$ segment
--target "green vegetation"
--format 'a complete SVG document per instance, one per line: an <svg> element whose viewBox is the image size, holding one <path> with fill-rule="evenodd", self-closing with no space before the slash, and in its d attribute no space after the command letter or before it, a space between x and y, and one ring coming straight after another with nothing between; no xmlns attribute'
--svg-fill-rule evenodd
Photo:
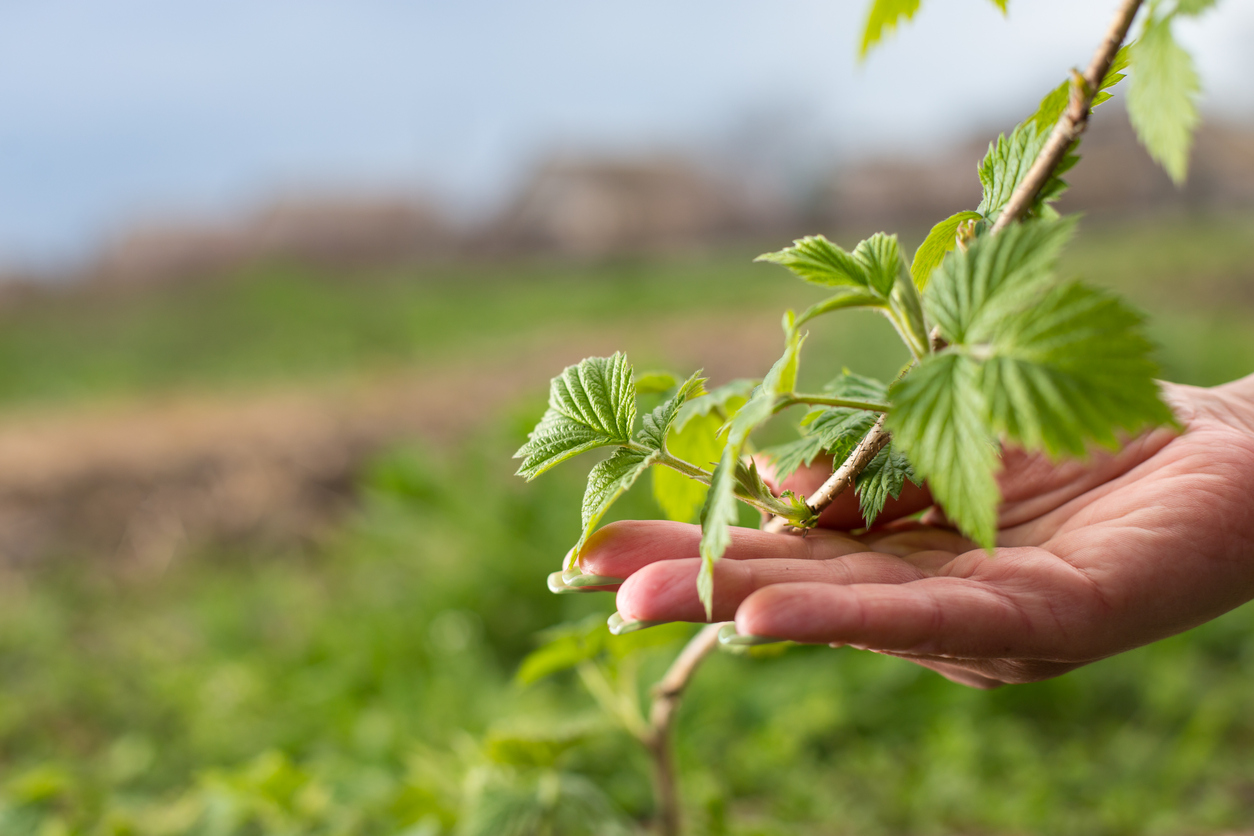
<svg viewBox="0 0 1254 836"><path fill-rule="evenodd" d="M594 314L598 328L634 328L642 314L664 307L675 322L701 314L759 313L764 305L805 307L822 296L777 270L750 261L755 249L690 258L637 260L581 265L543 262L480 262L339 274L293 265L259 265L223 280L136 292L68 291L47 297L17 298L0 308L0 404L27 406L212 388L247 389L444 362L457 357L489 357L546 330L568 330L575 340L588 332ZM1254 217L1188 217L1107 227L1087 221L1061 262L1060 272L1119 290L1150 315L1149 329L1167 378L1211 385L1238 376L1254 366L1244 335L1254 297L1248 277L1254 258ZM904 357L892 336L871 316L855 315L837 332L817 328L807 347L814 354L854 357L863 346L863 372L889 376ZM904 239L908 250L924 237L917 233ZM663 363L668 357L637 357L637 362Z"/></svg>
<svg viewBox="0 0 1254 836"><path fill-rule="evenodd" d="M547 624L605 616L613 604L607 596L551 596L537 578L570 543L581 484L561 470L527 487L497 466L521 433L522 420L457 454L396 451L365 476L365 506L331 543L308 554L214 552L181 561L160 579L117 581L101 566L73 562L5 578L0 599L0 746L4 767L0 831L6 834L432 834L456 832L484 783L536 790L546 775L581 776L603 791L628 820L645 817L649 806L646 764L625 736L600 718L572 675L561 675L526 688L511 683L517 664ZM1247 754L1254 740L1254 610L1247 607L1201 629L1046 683L984 693L961 688L903 661L849 650L795 649L774 658L714 657L693 684L680 722L679 753L694 832L706 834L1072 832L1101 834L1219 832L1251 821L1254 771ZM647 682L687 633L683 627L643 661ZM634 517L649 513L647 491L637 489L616 510Z"/></svg>
<svg viewBox="0 0 1254 836"><path fill-rule="evenodd" d="M504 463L542 407L535 402L456 450L395 450L363 476L363 508L325 545L298 552L214 548L178 561L160 578L119 579L103 555L67 556L37 568L7 569L0 584L0 798L0 831L6 834L193 834L203 836L454 833L487 787L534 794L555 773L558 793L603 792L629 821L649 814L647 764L627 736L604 721L571 673L524 688L512 683L517 666L548 625L608 614L609 596L551 596L540 579L578 535L580 480L560 469L527 486ZM848 650L794 649L772 659L715 656L695 679L679 722L678 754L695 834L1060 832L1121 833L1219 833L1253 821L1254 611L1246 607L1198 630L1046 683L986 693L967 690L902 661ZM71 397L317 379L320 364L335 374L491 351L553 323L575 323L611 298L622 301L620 324L652 301L670 299L686 314L717 298L730 315L792 291L802 307L822 296L764 266L722 256L705 261L570 267L469 267L341 284L288 270L217 285L95 304L68 298L8 310L0 334L13 376L16 356L41 357ZM1168 377L1204 385L1254 370L1254 224L1240 217L1083 228L1060 270L1118 288L1149 311ZM896 341L881 321L856 315L850 333L815 332L809 373L821 381L842 357L880 374L905 358L876 354ZM638 485L614 507L614 517L653 514L647 486ZM673 634L644 660L640 681L650 682L687 633ZM476 308L501 331L484 342L449 314ZM49 394L9 383L10 404ZM421 315L438 331L410 334L407 318ZM888 338L859 357L856 341L885 332ZM207 337L162 353L196 328ZM254 327L222 331L240 339L210 338L230 321ZM345 336L305 345L321 329Z"/></svg>

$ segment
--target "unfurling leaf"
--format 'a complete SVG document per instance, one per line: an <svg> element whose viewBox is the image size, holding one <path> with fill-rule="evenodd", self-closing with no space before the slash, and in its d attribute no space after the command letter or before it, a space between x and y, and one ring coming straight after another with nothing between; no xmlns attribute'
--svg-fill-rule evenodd
<svg viewBox="0 0 1254 836"><path fill-rule="evenodd" d="M705 378L700 377L701 372L697 371L681 384L675 394L644 417L638 437L642 443L656 450L663 448L666 435L684 404L696 397L704 394L703 386Z"/></svg>
<svg viewBox="0 0 1254 836"><path fill-rule="evenodd" d="M899 497L906 480L918 485L920 481L907 459L890 444L878 453L856 479L856 489L863 518L868 527L872 526L884 507L889 496L895 500Z"/></svg>
<svg viewBox="0 0 1254 836"><path fill-rule="evenodd" d="M910 270L914 283L921 290L925 289L931 274L943 261L947 253L951 252L956 248L958 228L967 220L978 220L982 217L978 212L964 211L953 215L934 226L916 252Z"/></svg>
<svg viewBox="0 0 1254 836"><path fill-rule="evenodd" d="M872 285L863 262L829 241L826 237L819 235L796 240L793 245L777 252L760 255L755 261L780 264L810 283L827 286L844 286L856 288L867 288Z"/></svg>
<svg viewBox="0 0 1254 836"><path fill-rule="evenodd" d="M870 286L881 295L889 296L904 266L897 236L878 233L859 243L852 254L864 267Z"/></svg>
<svg viewBox="0 0 1254 836"><path fill-rule="evenodd" d="M588 358L566 369L552 381L548 409L523 446L513 457L524 459L517 473L530 480L559 463L577 454L597 447L629 444L636 416L636 401L631 367L624 354L618 353L609 358Z"/></svg>
<svg viewBox="0 0 1254 836"><path fill-rule="evenodd" d="M1154 160L1160 164L1178 185L1186 180L1193 133L1199 121L1196 99L1200 91L1200 84L1191 55L1174 39L1169 18L1150 18L1140 38L1131 48L1133 83L1128 96L1128 115L1139 139Z"/></svg>
<svg viewBox="0 0 1254 836"><path fill-rule="evenodd" d="M924 359L914 370L890 389L893 408L886 421L895 443L915 467L951 520L968 536L988 550L995 545L999 491L993 474L998 463L995 441L987 425L987 407L978 382L978 364L950 348Z"/></svg>
<svg viewBox="0 0 1254 836"><path fill-rule="evenodd" d="M576 560L585 542L614 501L631 487L641 474L657 461L661 453L657 450L647 453L627 448L620 448L610 457L596 465L590 472L582 507L582 533L574 549Z"/></svg>
<svg viewBox="0 0 1254 836"><path fill-rule="evenodd" d="M718 415L708 414L694 417L677 433L673 426L667 440L667 448L671 455L696 466L712 470L721 456L724 445L718 433L724 422ZM676 522L697 522L708 489L704 484L667 467L657 467L652 470L653 495L666 517Z"/></svg>

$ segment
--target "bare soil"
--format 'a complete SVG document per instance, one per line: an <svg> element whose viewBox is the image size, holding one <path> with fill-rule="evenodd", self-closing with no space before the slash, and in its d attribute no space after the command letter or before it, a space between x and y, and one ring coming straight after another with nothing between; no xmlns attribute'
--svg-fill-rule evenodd
<svg viewBox="0 0 1254 836"><path fill-rule="evenodd" d="M639 356L667 357L680 369L703 367L715 382L763 369L778 349L779 333L768 317L725 316L498 345L452 365L416 368L334 381L310 388L281 388L249 393L184 394L131 402L0 413L0 561L12 567L62 555L87 555L138 572L160 571L180 550L214 541L263 541L280 546L316 538L354 504L354 484L363 464L385 447L412 439L433 447L457 441L524 397L539 398L557 370L583 357L623 348Z"/></svg>

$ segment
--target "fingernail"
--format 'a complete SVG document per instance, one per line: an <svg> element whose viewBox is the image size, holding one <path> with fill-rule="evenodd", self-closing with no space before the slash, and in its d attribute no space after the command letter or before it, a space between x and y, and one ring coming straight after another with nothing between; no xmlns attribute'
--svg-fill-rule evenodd
<svg viewBox="0 0 1254 836"><path fill-rule="evenodd" d="M575 558L576 558L574 549L572 547L566 554L563 560L563 570L567 571L575 567Z"/></svg>
<svg viewBox="0 0 1254 836"><path fill-rule="evenodd" d="M563 581L561 572L553 572L547 576L547 584L549 591L555 594L570 594L591 591L568 585Z"/></svg>
<svg viewBox="0 0 1254 836"><path fill-rule="evenodd" d="M577 588L586 587L593 587L617 585L622 584L624 579L612 577L591 574L581 575L569 578L563 573L562 579L568 586Z"/></svg>
<svg viewBox="0 0 1254 836"><path fill-rule="evenodd" d="M666 623L662 621L649 621L641 620L631 621L625 620L617 611L608 618L607 624L610 632L614 635L619 636L634 632L643 629Z"/></svg>
<svg viewBox="0 0 1254 836"><path fill-rule="evenodd" d="M728 623L721 627L718 634L720 644L731 646L755 646L782 642L786 640L769 637L739 634L734 623Z"/></svg>

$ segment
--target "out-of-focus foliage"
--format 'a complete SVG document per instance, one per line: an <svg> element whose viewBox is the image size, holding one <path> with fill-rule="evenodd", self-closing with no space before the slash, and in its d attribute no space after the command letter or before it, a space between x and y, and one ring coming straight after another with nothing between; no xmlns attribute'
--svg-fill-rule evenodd
<svg viewBox="0 0 1254 836"><path fill-rule="evenodd" d="M598 713L572 670L558 670L525 686L514 681L520 664L550 625L606 615L614 606L606 594L551 596L540 579L578 535L582 478L561 468L529 486L511 476L507 458L545 407L538 401L495 419L466 448L395 450L363 475L361 510L321 546L295 553L220 548L177 561L159 578L120 579L103 555L3 570L0 580L0 832L8 836L345 836L466 834L491 803L531 805L532 814L563 821L570 810L600 811L606 828L635 828L650 812L647 766L635 743ZM961 688L906 662L847 649L797 648L770 658L714 656L695 680L678 722L679 761L694 834L749 836L820 833L1222 833L1254 822L1254 611L1247 607L1191 632L1048 682L985 693ZM1254 251L1248 221L1220 220L1082 231L1061 270L1117 287L1149 310L1168 378L1212 384L1254 370ZM567 299L562 317L615 293L619 266L606 268L606 282L538 284L535 298ZM647 486L638 484L612 509L615 516L641 518L655 512ZM892 329L869 315L860 334L829 334L816 324L809 348L861 339ZM639 682L650 683L674 651L674 643L644 653ZM358 312L402 292L398 286L358 286ZM289 279L288 298L329 298L338 291ZM67 326L47 309L41 313L49 346L60 345ZM887 376L903 359L868 352L868 371ZM302 330L297 313L281 305L271 313L287 335ZM806 371L818 386L839 371L815 362ZM191 323L197 313L167 303L173 321ZM77 363L64 348L47 352L64 369ZM599 649L607 638L593 620L588 639ZM749 286L740 303L752 311L760 300ZM772 271L758 267L761 282L775 295ZM187 371L194 382L212 360ZM243 286L214 293L248 294Z"/></svg>

